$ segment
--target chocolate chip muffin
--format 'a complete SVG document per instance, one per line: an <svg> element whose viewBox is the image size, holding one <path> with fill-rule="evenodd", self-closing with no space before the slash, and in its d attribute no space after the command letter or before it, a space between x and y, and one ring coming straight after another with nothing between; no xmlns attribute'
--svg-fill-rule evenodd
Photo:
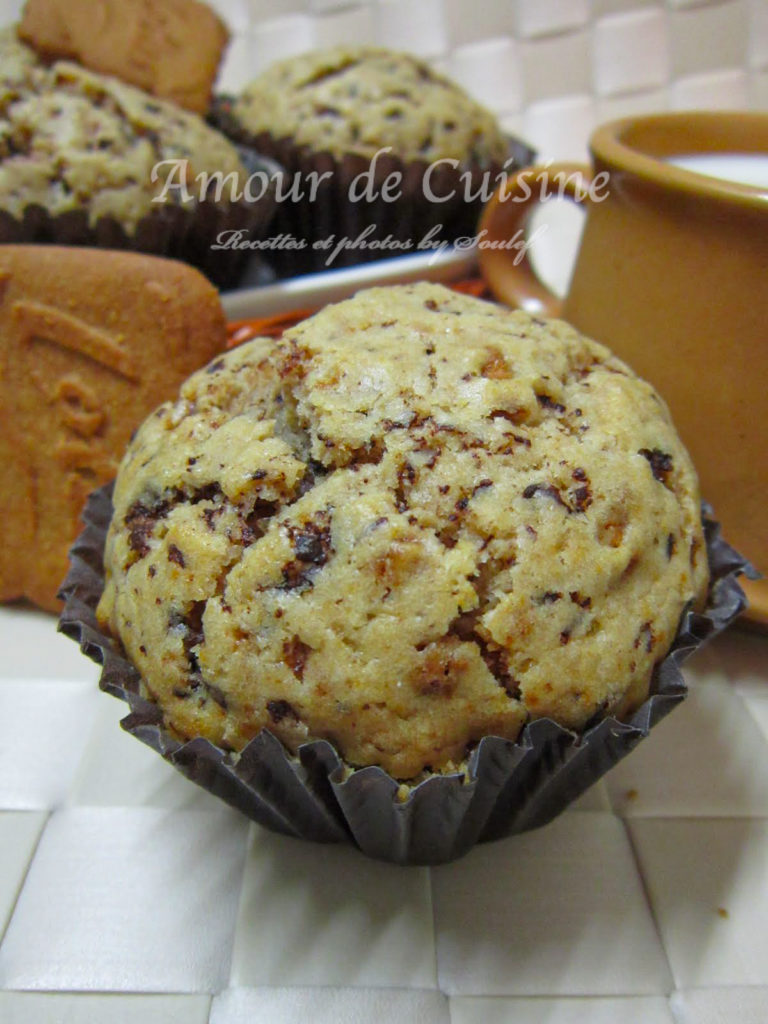
<svg viewBox="0 0 768 1024"><path fill-rule="evenodd" d="M294 57L269 67L226 106L220 121L224 131L282 163L293 181L298 173L304 195L290 194L279 206L280 229L307 243L305 250L291 252L292 269L318 269L326 265L328 250L311 246L332 234L354 238L367 229L366 243L387 238L416 246L430 230L434 239L449 240L472 234L483 202L489 199L502 164L510 171L531 160L532 151L505 138L495 117L458 86L415 56L371 47L350 48L342 46ZM333 259L334 267L398 254L400 250L369 245L346 249ZM354 180L370 171L371 186L366 194L355 190ZM320 178L314 201L308 194L312 171ZM390 199L378 196L386 179L391 179ZM485 185L487 192L484 199L476 194Z"/></svg>
<svg viewBox="0 0 768 1024"><path fill-rule="evenodd" d="M315 315L277 340L255 340L217 360L188 380L176 401L162 407L139 429L119 472L105 558L106 580L99 619L120 641L173 735L205 738L237 752L266 727L294 753L306 740L328 739L350 767L379 765L400 781L452 770L485 735L515 738L528 720L546 717L577 731L609 714L625 718L646 699L655 665L667 654L686 604L703 602L708 578L696 476L658 395L605 349L559 321L546 322L428 284L368 290Z"/></svg>
<svg viewBox="0 0 768 1024"><path fill-rule="evenodd" d="M275 63L247 86L233 104L232 115L253 136L265 131L275 138L290 137L295 144L339 157L352 152L369 158L386 145L405 160L455 158L461 161L474 160L485 165L505 160L508 146L494 116L459 87L414 56L382 49L338 47L329 50L317 51Z"/></svg>
<svg viewBox="0 0 768 1024"><path fill-rule="evenodd" d="M231 270L232 254L210 251L210 245L233 218L237 226L261 224L267 205L270 216L275 202L270 194L259 209L256 204L233 202L226 187L219 198L207 195L198 174L235 176L242 188L248 176L235 146L198 116L122 82L66 62L46 66L8 30L0 35L0 60L4 72L0 92L0 242L59 242L134 249L182 258L215 275L217 267Z"/></svg>

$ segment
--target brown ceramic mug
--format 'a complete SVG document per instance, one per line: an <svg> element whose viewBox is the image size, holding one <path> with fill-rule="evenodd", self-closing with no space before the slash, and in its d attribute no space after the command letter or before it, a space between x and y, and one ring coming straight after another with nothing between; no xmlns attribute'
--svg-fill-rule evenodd
<svg viewBox="0 0 768 1024"><path fill-rule="evenodd" d="M590 141L593 167L559 164L524 169L501 188L486 207L480 225L479 265L495 296L511 305L563 317L585 333L603 342L660 390L698 469L703 496L712 503L728 540L768 577L768 138L768 113L692 112L636 117L598 127ZM503 245L518 237L532 208L544 198L559 194L583 203L587 217L567 297L561 302L540 281L524 247ZM768 623L768 579L746 583L752 618ZM677 160L687 158L706 171L698 174L677 165ZM742 181L706 176L724 172Z"/></svg>

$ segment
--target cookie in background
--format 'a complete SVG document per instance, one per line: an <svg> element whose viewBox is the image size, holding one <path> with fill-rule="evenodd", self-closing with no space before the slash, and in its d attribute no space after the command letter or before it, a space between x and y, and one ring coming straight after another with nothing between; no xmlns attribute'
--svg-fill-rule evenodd
<svg viewBox="0 0 768 1024"><path fill-rule="evenodd" d="M196 270L174 261L137 254L50 246L0 246L0 393L4 419L0 440L0 518L3 524L3 542L0 546L0 601L26 598L47 610L59 610L56 594L67 568L67 551L80 530L80 512L89 492L113 478L132 432L155 407L175 393L181 381L225 347L225 320L216 290Z"/></svg>
<svg viewBox="0 0 768 1024"><path fill-rule="evenodd" d="M83 0L27 0L18 29L21 38L47 60L71 59L92 70L117 77L146 91L200 114L207 112L215 78L229 38L227 28L212 9L197 0L101 0L97 4Z"/></svg>

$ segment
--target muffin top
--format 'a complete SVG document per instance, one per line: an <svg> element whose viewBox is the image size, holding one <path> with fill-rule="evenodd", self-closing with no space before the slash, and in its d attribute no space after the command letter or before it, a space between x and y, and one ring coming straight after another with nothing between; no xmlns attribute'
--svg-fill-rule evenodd
<svg viewBox="0 0 768 1024"><path fill-rule="evenodd" d="M190 195L200 194L193 178L201 172L236 172L243 183L246 175L234 146L201 118L112 78L84 70L77 65L61 61L47 68L10 32L0 33L0 65L4 71L0 90L0 208L19 218L27 206L37 203L54 215L87 208L91 227L104 216L114 217L130 232L143 217L159 205L151 200L161 192L171 170L170 164L160 168L153 183L151 174L156 164L166 160L184 160ZM179 201L179 189L169 189L166 201Z"/></svg>
<svg viewBox="0 0 768 1024"><path fill-rule="evenodd" d="M0 29L0 66L2 70L0 77L0 103L4 107L12 98L17 97L22 90L32 88L35 82L39 81L44 73L44 67L35 53L18 39L13 26Z"/></svg>
<svg viewBox="0 0 768 1024"><path fill-rule="evenodd" d="M426 284L366 290L313 316L275 341L261 338L234 350L188 379L177 401L164 405L144 423L126 454L116 484L99 618L120 640L172 731L180 737L204 736L236 752L266 726L293 751L310 738L328 738L350 766L379 765L401 780L453 768L485 734L515 738L526 721L546 715L577 731L606 714L626 716L646 698L654 666L667 653L687 601L702 601L708 579L696 475L659 396L611 354L561 321L545 321Z"/></svg>
<svg viewBox="0 0 768 1024"><path fill-rule="evenodd" d="M268 133L276 138L288 138L316 152L326 151L337 157L350 153L370 157L384 147L391 147L393 155L405 160L431 161L446 157L487 166L492 161L504 162L508 146L493 115L452 82L435 72L428 64L411 55L379 49L337 47L284 60L269 67L245 89L232 106L233 117L250 134Z"/></svg>

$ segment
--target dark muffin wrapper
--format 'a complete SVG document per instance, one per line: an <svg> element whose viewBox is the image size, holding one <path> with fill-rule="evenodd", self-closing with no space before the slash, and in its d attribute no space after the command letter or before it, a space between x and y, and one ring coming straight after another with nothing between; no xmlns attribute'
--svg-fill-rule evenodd
<svg viewBox="0 0 768 1024"><path fill-rule="evenodd" d="M100 688L127 702L131 710L121 726L160 753L184 775L271 830L317 842L349 842L371 857L402 864L441 864L460 857L476 844L540 827L552 820L647 736L651 728L685 698L687 690L680 667L684 660L737 617L747 603L736 578L741 573L756 575L750 564L724 541L707 505L704 509L704 526L711 576L707 606L702 613L686 609L669 653L655 668L651 695L626 722L608 716L579 735L546 718L530 722L515 742L494 736L484 737L469 755L463 771L432 775L405 788L380 767L349 768L328 741L307 742L293 755L266 729L236 755L200 738L185 742L175 738L163 727L161 709L141 693L141 679L116 642L102 630L94 613L104 586L103 551L112 512L112 483L91 494L83 515L85 528L70 552L71 567L60 594L65 602L58 629L78 642L86 655L102 665Z"/></svg>
<svg viewBox="0 0 768 1024"><path fill-rule="evenodd" d="M419 250L419 243L430 235L430 245L474 236L484 201L481 196L468 203L463 197L467 176L474 195L485 179L493 183L502 169L501 165L469 161L456 168L441 163L429 177L434 194L452 198L434 203L424 194L423 179L430 162L422 160L406 161L390 153L383 153L373 164L372 191L378 198L368 201L350 201L350 188L355 179L372 168L369 158L351 153L337 158L330 153L296 145L289 139L275 137L268 133L249 134L233 114L231 97L216 98L209 119L216 128L242 146L281 164L290 184L297 180L304 186L313 180L309 175L316 174L319 182L314 202L305 198L279 200L272 231L305 243L302 249L274 249L267 258L277 272L284 276L352 266ZM509 174L535 161L535 151L517 138L509 138L506 170ZM399 175L399 198L391 203L382 197L382 185L391 174ZM345 237L352 241L362 239L360 246L345 248L329 263L336 242ZM332 237L336 240L329 249L315 248L313 244ZM410 243L410 248L398 248L396 243ZM379 248L377 242L390 243Z"/></svg>
<svg viewBox="0 0 768 1024"><path fill-rule="evenodd" d="M282 169L272 161L258 157L249 150L241 150L241 158L248 174L263 170L270 177L270 186L255 202L216 202L208 198L184 206L166 201L153 207L130 232L114 217L103 217L91 225L87 207L55 215L39 204L29 204L20 218L0 209L0 244L47 244L127 250L177 259L192 265L205 274L214 285L223 290L234 288L253 252L245 248L211 248L223 232L244 231L243 237L252 240L264 239L271 227L276 210L275 192Z"/></svg>

